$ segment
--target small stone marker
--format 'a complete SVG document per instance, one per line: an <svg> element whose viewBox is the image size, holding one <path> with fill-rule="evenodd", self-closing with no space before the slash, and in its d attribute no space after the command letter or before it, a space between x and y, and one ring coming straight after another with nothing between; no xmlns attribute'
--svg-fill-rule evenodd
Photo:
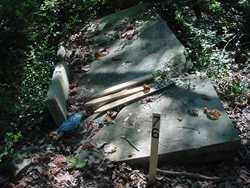
<svg viewBox="0 0 250 188"><path fill-rule="evenodd" d="M52 80L58 79L57 80L59 81L62 88L62 90L65 100L67 100L69 95L69 82L68 78L66 65L61 64L57 64L53 73Z"/></svg>
<svg viewBox="0 0 250 188"><path fill-rule="evenodd" d="M158 149L159 141L160 119L160 114L156 113L153 113L152 123L151 140L151 148L149 172L149 176L150 180L153 180L156 175L158 163Z"/></svg>
<svg viewBox="0 0 250 188"><path fill-rule="evenodd" d="M64 121L66 120L67 116L66 102L65 97L61 83L59 79L52 79L52 81L48 91L46 103L47 107L55 122L58 126Z"/></svg>

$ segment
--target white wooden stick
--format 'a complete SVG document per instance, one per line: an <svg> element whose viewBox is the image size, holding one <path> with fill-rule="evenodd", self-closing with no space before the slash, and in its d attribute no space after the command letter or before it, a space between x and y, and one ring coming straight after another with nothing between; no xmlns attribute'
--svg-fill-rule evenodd
<svg viewBox="0 0 250 188"><path fill-rule="evenodd" d="M132 80L131 80L127 82L116 85L106 89L99 93L93 96L92 98L95 98L105 96L110 94L115 93L124 89L137 85L144 83L153 79L153 75L148 75L143 77L142 77Z"/></svg>
<svg viewBox="0 0 250 188"><path fill-rule="evenodd" d="M160 114L156 113L153 113L152 123L151 140L151 152L150 156L149 173L149 179L152 180L155 178L157 172L158 160L158 150L160 130Z"/></svg>
<svg viewBox="0 0 250 188"><path fill-rule="evenodd" d="M112 109L119 106L126 104L128 104L135 101L150 95L155 93L165 88L169 87L175 83L172 82L167 83L169 84L160 87L148 86L150 87L150 91L146 92L142 91L126 97L113 102L107 104L97 109L94 113L101 113Z"/></svg>
<svg viewBox="0 0 250 188"><path fill-rule="evenodd" d="M97 106L101 104L113 101L119 99L123 98L128 96L139 92L144 90L144 87L142 86L134 88L131 89L128 89L121 91L117 93L111 94L103 97L97 98L91 100L86 103L85 102L85 106Z"/></svg>

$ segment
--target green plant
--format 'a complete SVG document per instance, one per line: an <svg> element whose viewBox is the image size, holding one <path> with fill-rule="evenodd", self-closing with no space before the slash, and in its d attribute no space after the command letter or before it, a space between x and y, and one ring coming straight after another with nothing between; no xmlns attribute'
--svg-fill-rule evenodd
<svg viewBox="0 0 250 188"><path fill-rule="evenodd" d="M178 9L175 11L175 20L176 20L178 24L183 25L184 23L185 22L183 13L181 9L180 8L176 8Z"/></svg>
<svg viewBox="0 0 250 188"><path fill-rule="evenodd" d="M229 84L225 92L225 96L228 97L235 97L245 95L247 91L248 87L248 83L245 81L239 80L235 80L230 84Z"/></svg>
<svg viewBox="0 0 250 188"><path fill-rule="evenodd" d="M66 158L69 168L75 169L79 169L84 168L87 164L87 160L82 160L78 157L80 156L70 156L66 157Z"/></svg>
<svg viewBox="0 0 250 188"><path fill-rule="evenodd" d="M50 79L51 71L51 67L47 64L45 62L41 62L40 57L37 57L33 48L30 53L31 54L27 54L27 59L22 71L19 95L19 99L15 109L17 113L22 113L27 111L27 110L35 112L42 110L44 105L44 100L47 92Z"/></svg>
<svg viewBox="0 0 250 188"><path fill-rule="evenodd" d="M17 142L22 138L22 136L20 132L15 133L11 132L7 132L4 137L4 146L1 148L0 153L0 163L2 162L4 158L11 157L12 157L12 156L15 152L15 151L14 147Z"/></svg>
<svg viewBox="0 0 250 188"><path fill-rule="evenodd" d="M222 8L220 2L216 0L210 0L208 4L208 9L212 12L216 13L222 11Z"/></svg>

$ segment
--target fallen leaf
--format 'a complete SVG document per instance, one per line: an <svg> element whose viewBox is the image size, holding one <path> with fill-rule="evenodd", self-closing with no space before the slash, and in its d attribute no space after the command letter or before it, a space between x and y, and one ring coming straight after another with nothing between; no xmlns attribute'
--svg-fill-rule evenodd
<svg viewBox="0 0 250 188"><path fill-rule="evenodd" d="M58 174L55 178L55 180L59 183L64 184L69 183L73 186L77 185L76 184L75 179L71 174L70 176L69 172L65 172L64 174Z"/></svg>
<svg viewBox="0 0 250 188"><path fill-rule="evenodd" d="M47 172L48 177L53 177L59 173L61 169L57 167L51 167L53 168L49 168Z"/></svg>
<svg viewBox="0 0 250 188"><path fill-rule="evenodd" d="M105 56L106 55L104 55L100 52L96 52L95 54L95 58L99 60L101 58Z"/></svg>
<svg viewBox="0 0 250 188"><path fill-rule="evenodd" d="M250 104L250 92L249 94L248 92L247 97L248 104Z"/></svg>
<svg viewBox="0 0 250 188"><path fill-rule="evenodd" d="M124 188L124 186L120 183L116 183L115 188Z"/></svg>
<svg viewBox="0 0 250 188"><path fill-rule="evenodd" d="M95 53L95 58L99 60L100 59L105 56L109 54L109 50L107 48L103 48L105 49L102 49Z"/></svg>
<svg viewBox="0 0 250 188"><path fill-rule="evenodd" d="M151 89L149 85L144 84L143 87L143 89L144 93L148 93L150 90Z"/></svg>
<svg viewBox="0 0 250 188"><path fill-rule="evenodd" d="M209 119L214 120L218 120L221 115L219 111L215 109L211 110L207 110L209 109L206 107L204 109L204 113L206 114Z"/></svg>
<svg viewBox="0 0 250 188"><path fill-rule="evenodd" d="M22 182L18 183L18 184L13 187L15 188L23 188L27 187L27 184L25 182Z"/></svg>
<svg viewBox="0 0 250 188"><path fill-rule="evenodd" d="M53 161L52 161L56 166L60 167L64 165L65 162L66 164L66 158L62 155L57 155Z"/></svg>

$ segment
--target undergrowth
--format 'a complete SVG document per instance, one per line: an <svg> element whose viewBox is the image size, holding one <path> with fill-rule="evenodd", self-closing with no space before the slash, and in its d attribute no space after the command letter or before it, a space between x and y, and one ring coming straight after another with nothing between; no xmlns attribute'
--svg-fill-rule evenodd
<svg viewBox="0 0 250 188"><path fill-rule="evenodd" d="M193 70L205 71L209 77L220 85L223 85L222 98L231 98L245 95L249 86L244 80L236 79L231 79L232 65L239 64L243 67L248 66L250 60L249 45L243 45L250 42L249 31L247 27L250 24L246 21L247 17L246 15L250 8L249 1L242 0L242 1L223 2L216 0L200 0L196 1L173 1L165 6L162 11L162 15L176 32L178 37L184 44L187 51L187 58L193 62L194 66ZM170 18L174 17L174 21Z"/></svg>

